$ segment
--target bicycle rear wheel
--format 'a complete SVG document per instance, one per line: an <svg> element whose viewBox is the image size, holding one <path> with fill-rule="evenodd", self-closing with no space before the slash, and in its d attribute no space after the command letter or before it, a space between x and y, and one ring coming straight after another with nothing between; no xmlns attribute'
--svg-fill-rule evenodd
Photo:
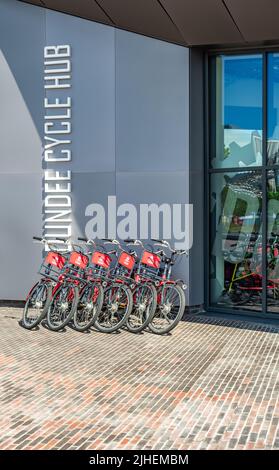
<svg viewBox="0 0 279 470"><path fill-rule="evenodd" d="M104 292L103 288L100 284L94 283L90 283L83 288L79 295L78 304L73 316L73 321L75 329L82 332L90 328L95 322L99 313L100 313L103 303L104 296Z"/></svg>
<svg viewBox="0 0 279 470"><path fill-rule="evenodd" d="M51 330L56 331L63 329L70 321L73 317L78 301L78 288L70 284L62 284L57 290L54 294L50 303L47 313L47 321L48 325Z"/></svg>
<svg viewBox="0 0 279 470"><path fill-rule="evenodd" d="M157 293L158 297L158 302L156 311L154 316L152 320L148 326L151 331L156 334L165 334L169 332L176 327L179 322L184 314L185 306L185 297L183 289L179 285L171 284L167 284L159 289Z"/></svg>
<svg viewBox="0 0 279 470"><path fill-rule="evenodd" d="M27 329L31 329L36 327L43 319L46 315L51 300L52 292L52 287L50 283L42 280L35 284L31 290L25 303L21 324Z"/></svg>
<svg viewBox="0 0 279 470"><path fill-rule="evenodd" d="M129 287L119 283L113 283L113 284L104 289L104 299L103 306L99 314L95 323L95 326L99 331L111 333L121 328L126 322L127 318L130 314L133 306L133 300L132 293Z"/></svg>
<svg viewBox="0 0 279 470"><path fill-rule="evenodd" d="M128 330L135 333L141 331L146 328L155 315L157 303L157 292L155 287L151 284L144 284L136 287L133 293L133 308L131 314L128 316L126 324Z"/></svg>

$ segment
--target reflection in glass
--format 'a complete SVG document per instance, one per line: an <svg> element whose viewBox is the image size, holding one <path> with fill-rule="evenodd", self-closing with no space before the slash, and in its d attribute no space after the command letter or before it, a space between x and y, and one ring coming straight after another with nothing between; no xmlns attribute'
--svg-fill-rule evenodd
<svg viewBox="0 0 279 470"><path fill-rule="evenodd" d="M279 312L279 169L275 169L267 171L268 212L267 235L267 300L268 310L275 313Z"/></svg>
<svg viewBox="0 0 279 470"><path fill-rule="evenodd" d="M211 304L233 308L260 310L262 301L262 236L261 225L262 203L262 193L261 172L254 171L235 173L217 173L211 175L211 226L210 293Z"/></svg>
<svg viewBox="0 0 279 470"><path fill-rule="evenodd" d="M268 139L267 146L267 157L269 165L279 164L279 53L269 53L268 56L268 83L267 92L268 96L267 115L267 135Z"/></svg>
<svg viewBox="0 0 279 470"><path fill-rule="evenodd" d="M217 56L212 63L213 91L214 101L211 105L211 117L212 133L211 145L212 167L217 168L227 168L257 166L262 166L262 55L241 55L237 56Z"/></svg>

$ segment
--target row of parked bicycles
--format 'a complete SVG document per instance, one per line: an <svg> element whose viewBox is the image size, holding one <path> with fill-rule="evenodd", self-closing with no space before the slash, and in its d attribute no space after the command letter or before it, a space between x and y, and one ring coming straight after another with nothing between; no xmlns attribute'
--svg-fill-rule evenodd
<svg viewBox="0 0 279 470"><path fill-rule="evenodd" d="M132 332L137 333L147 328L155 334L167 334L181 321L185 308L185 294L186 284L180 279L172 280L172 268L180 256L189 254L184 250L176 250L170 246L169 241L153 239L151 243L144 244L141 240L126 239L122 243L114 239L91 240L79 237L77 243L69 239L57 238L51 242L39 237L33 237L34 241L43 244L46 249L46 255L39 270L41 278L31 289L26 300L21 325L28 329L32 329L38 326L42 321L46 322L48 328L54 331L62 330L69 324L77 330L83 332L94 326L98 331L111 333L124 327Z"/></svg>

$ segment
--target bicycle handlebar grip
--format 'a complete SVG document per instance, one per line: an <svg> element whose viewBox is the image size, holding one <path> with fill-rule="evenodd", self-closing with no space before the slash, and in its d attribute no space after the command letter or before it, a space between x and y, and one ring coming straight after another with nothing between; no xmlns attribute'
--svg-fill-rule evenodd
<svg viewBox="0 0 279 470"><path fill-rule="evenodd" d="M65 243L67 240L68 239L57 237L56 236L56 240L57 240L61 241Z"/></svg>
<svg viewBox="0 0 279 470"><path fill-rule="evenodd" d="M87 238L81 237L76 238L80 241L88 242L87 241L89 240L85 239Z"/></svg>
<svg viewBox="0 0 279 470"><path fill-rule="evenodd" d="M43 239L43 238L35 236L33 236L33 240L42 241Z"/></svg>
<svg viewBox="0 0 279 470"><path fill-rule="evenodd" d="M134 243L135 241L135 239L124 239L123 241L126 243Z"/></svg>
<svg viewBox="0 0 279 470"><path fill-rule="evenodd" d="M111 242L114 240L107 238L102 238L103 241Z"/></svg>

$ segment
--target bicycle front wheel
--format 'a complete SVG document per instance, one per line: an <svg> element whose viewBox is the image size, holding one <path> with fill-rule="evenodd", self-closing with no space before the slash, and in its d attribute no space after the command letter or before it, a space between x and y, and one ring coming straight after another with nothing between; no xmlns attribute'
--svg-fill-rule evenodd
<svg viewBox="0 0 279 470"><path fill-rule="evenodd" d="M152 284L145 284L143 285L137 286L133 292L133 308L131 314L128 316L126 324L128 330L132 332L136 333L141 331L147 327L149 323L153 318L156 311L157 301L157 292L155 288Z"/></svg>
<svg viewBox="0 0 279 470"><path fill-rule="evenodd" d="M154 316L152 320L148 326L151 331L156 334L165 334L169 332L176 327L179 322L184 314L185 306L185 297L183 289L178 285L172 284L168 284L161 287L157 293L158 297L158 302L156 311Z"/></svg>
<svg viewBox="0 0 279 470"><path fill-rule="evenodd" d="M78 304L73 316L73 321L75 329L82 332L90 328L95 322L99 313L100 313L103 304L104 292L103 288L100 284L94 283L90 283L83 288L79 296Z"/></svg>
<svg viewBox="0 0 279 470"><path fill-rule="evenodd" d="M133 299L131 290L126 286L122 284L118 283L113 283L104 290L104 299L103 306L99 314L95 323L95 327L102 332L106 332L110 333L115 331L122 327L126 322L127 318L130 314L133 306Z"/></svg>
<svg viewBox="0 0 279 470"><path fill-rule="evenodd" d="M78 299L78 288L70 284L66 284L60 286L56 291L53 296L47 312L47 321L48 325L51 330L56 331L63 329L70 321L73 317L75 311L77 307Z"/></svg>
<svg viewBox="0 0 279 470"><path fill-rule="evenodd" d="M31 290L25 303L21 324L26 328L29 329L35 328L43 319L46 315L51 299L52 291L52 287L50 283L43 280L36 284Z"/></svg>

